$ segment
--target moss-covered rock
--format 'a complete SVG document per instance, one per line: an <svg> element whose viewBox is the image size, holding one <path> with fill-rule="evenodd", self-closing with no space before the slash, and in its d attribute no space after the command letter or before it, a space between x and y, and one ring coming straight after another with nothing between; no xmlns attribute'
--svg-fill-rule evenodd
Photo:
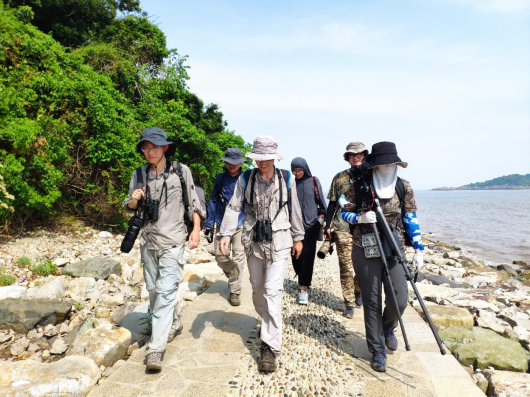
<svg viewBox="0 0 530 397"><path fill-rule="evenodd" d="M528 371L528 361L530 358L530 353L523 348L520 344L511 340L505 338L492 331L478 327L460 326L456 326L447 328L439 332L439 336L462 365L467 366L472 365L476 368L485 369L491 366L495 369L522 372Z"/></svg>
<svg viewBox="0 0 530 397"><path fill-rule="evenodd" d="M461 326L474 326L474 319L472 315L466 309L453 306L439 305L440 306L430 306L427 308L429 312L431 319L435 325L439 325L444 327ZM419 311L420 315L426 320L425 314L421 311Z"/></svg>

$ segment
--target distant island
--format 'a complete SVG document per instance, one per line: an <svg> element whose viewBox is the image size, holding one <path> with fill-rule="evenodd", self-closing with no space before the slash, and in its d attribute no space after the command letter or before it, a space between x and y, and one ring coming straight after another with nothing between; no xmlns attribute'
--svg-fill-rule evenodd
<svg viewBox="0 0 530 397"><path fill-rule="evenodd" d="M483 182L474 183L458 187L443 187L431 189L437 191L460 190L511 190L530 189L530 174L523 175L517 174L513 174L496 178Z"/></svg>

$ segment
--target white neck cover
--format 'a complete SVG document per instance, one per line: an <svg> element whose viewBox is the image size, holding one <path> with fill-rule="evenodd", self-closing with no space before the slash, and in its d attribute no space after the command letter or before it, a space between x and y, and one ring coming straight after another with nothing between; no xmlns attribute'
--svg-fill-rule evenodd
<svg viewBox="0 0 530 397"><path fill-rule="evenodd" d="M375 190L378 197L382 199L389 199L393 197L395 192L395 187L397 180L397 164L393 164L389 165L386 165L375 167L373 171L373 181Z"/></svg>

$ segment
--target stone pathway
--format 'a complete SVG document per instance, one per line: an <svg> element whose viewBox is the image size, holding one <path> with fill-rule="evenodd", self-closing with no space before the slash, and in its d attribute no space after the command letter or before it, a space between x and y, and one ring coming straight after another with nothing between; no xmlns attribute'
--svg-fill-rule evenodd
<svg viewBox="0 0 530 397"><path fill-rule="evenodd" d="M405 351L400 333L398 333L400 344L398 351L388 355L389 370L384 374L371 371L369 364L370 355L366 347L362 309L356 309L354 319L346 319L341 316L343 306L338 275L338 260L335 255L324 260L316 260L313 287L310 292L310 304L304 307L297 304L298 287L292 265L288 268L282 305L284 326L282 354L278 361L279 367L275 373L267 374L258 372L259 341L257 335L260 324L253 307L248 272L244 276L241 307L231 307L228 302L227 281L219 280L185 308L182 317L185 329L168 347L163 363L163 372L156 374L146 373L143 363L145 348L135 351L128 361L100 385L91 392L89 396L277 396L415 396L420 397L449 396L484 397L483 393L475 385L470 376L451 354L441 355L429 327L412 307L407 308L404 318L411 348L410 352Z"/></svg>

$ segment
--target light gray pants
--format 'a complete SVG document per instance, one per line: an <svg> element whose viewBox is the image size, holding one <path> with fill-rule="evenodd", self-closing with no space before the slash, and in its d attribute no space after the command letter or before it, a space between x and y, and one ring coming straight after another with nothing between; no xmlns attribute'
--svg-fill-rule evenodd
<svg viewBox="0 0 530 397"><path fill-rule="evenodd" d="M152 313L152 335L146 350L146 355L153 351L164 352L166 348L168 335L174 319L178 317L175 309L176 299L176 294L179 284L184 280L184 272L183 267L185 262L183 258L184 250L184 245L162 250L149 250L145 245L140 247L141 257L146 284L146 288L149 293L150 306Z"/></svg>
<svg viewBox="0 0 530 397"><path fill-rule="evenodd" d="M257 313L262 317L261 336L262 341L268 344L275 355L279 355L282 343L282 326L281 303L284 279L287 265L287 259L280 260L275 262L269 259L261 259L251 254L248 260L248 265L251 283L253 291L253 302Z"/></svg>
<svg viewBox="0 0 530 397"><path fill-rule="evenodd" d="M245 263L245 253L244 248L241 242L242 227L237 227L235 234L231 237L230 244L230 249L232 252L232 258L229 254L224 256L219 249L219 243L220 237L216 237L215 241L216 253L216 257L215 257L219 267L223 270L228 279L229 289L231 293L240 294L241 290L243 271Z"/></svg>

